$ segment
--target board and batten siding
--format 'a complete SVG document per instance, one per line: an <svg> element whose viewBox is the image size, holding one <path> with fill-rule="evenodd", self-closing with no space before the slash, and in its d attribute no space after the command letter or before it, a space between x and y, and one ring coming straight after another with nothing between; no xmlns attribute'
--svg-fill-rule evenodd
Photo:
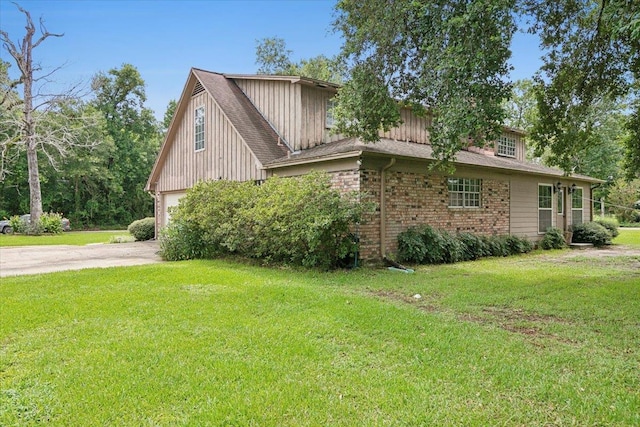
<svg viewBox="0 0 640 427"><path fill-rule="evenodd" d="M261 180L266 178L266 171L262 170L258 161L212 98L205 91L190 99L182 120L177 129L163 168L158 180L157 188L161 193L184 190L203 180L225 179L238 181ZM195 109L203 105L205 109L205 149L196 152L194 142L194 121Z"/></svg>
<svg viewBox="0 0 640 427"><path fill-rule="evenodd" d="M429 133L427 128L431 123L431 118L428 116L424 117L420 117L414 114L411 109L404 108L400 110L400 115L402 122L398 127L394 128L387 132L380 132L380 137L402 141L413 142L423 144L430 144Z"/></svg>
<svg viewBox="0 0 640 427"><path fill-rule="evenodd" d="M334 142L343 138L341 135L331 133L331 129L327 127L326 119L327 115L328 102L335 94L327 90L318 89L308 86L302 86L302 100L301 104L302 124L300 144L295 146L294 149L308 149L324 143Z"/></svg>
<svg viewBox="0 0 640 427"><path fill-rule="evenodd" d="M298 84L293 84L289 81L273 81L257 79L234 79L234 81L251 101L258 110L275 129L278 134L291 146L295 148L295 141L300 141L301 137L302 120L301 111L301 86Z"/></svg>

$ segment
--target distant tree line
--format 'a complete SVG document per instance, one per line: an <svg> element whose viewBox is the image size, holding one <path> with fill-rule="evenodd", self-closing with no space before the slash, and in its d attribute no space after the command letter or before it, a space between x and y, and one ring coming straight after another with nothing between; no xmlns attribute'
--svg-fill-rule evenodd
<svg viewBox="0 0 640 427"><path fill-rule="evenodd" d="M124 64L119 68L97 73L91 81L91 94L83 98L71 97L56 102L55 107L37 113L38 137L45 139L57 133L73 134L75 143L60 150L48 148L44 140L38 151L43 212L61 212L71 220L74 228L101 226L124 226L137 219L153 215L153 198L143 189L157 155L166 124L156 120L151 110L146 107L145 83L137 69L132 64ZM5 102L0 107L2 150L2 175L0 179L0 217L26 213L30 211L30 197L27 159L24 145L20 144L20 112ZM20 96L11 86L8 70L10 63L0 62L0 85L17 106L21 103Z"/></svg>

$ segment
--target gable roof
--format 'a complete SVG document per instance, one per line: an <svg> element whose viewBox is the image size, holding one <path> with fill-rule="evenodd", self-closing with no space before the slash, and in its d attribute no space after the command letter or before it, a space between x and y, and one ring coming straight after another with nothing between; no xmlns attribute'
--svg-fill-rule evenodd
<svg viewBox="0 0 640 427"><path fill-rule="evenodd" d="M355 137L325 144L301 151L273 161L264 165L269 169L275 169L296 164L309 163L344 157L357 157L364 153L424 160L436 160L431 145L382 138L378 143L365 143ZM512 158L497 156L490 156L483 154L464 150L457 153L454 163L461 166L471 166L538 175L558 177L564 177L565 173L561 170L527 162L522 162ZM573 174L571 178L595 183L603 181L585 175Z"/></svg>
<svg viewBox="0 0 640 427"><path fill-rule="evenodd" d="M146 190L153 190L157 179L175 138L176 125L183 116L195 85L198 81L207 93L212 97L249 149L262 164L268 163L289 153L289 149L284 144L280 144L280 137L273 128L231 78L227 77L223 74L192 68L179 100L176 110L146 185Z"/></svg>
<svg viewBox="0 0 640 427"><path fill-rule="evenodd" d="M280 138L269 123L260 113L238 86L229 78L222 74L197 69L193 69L194 74L202 84L206 91L211 95L256 157L263 164L281 157L290 151L285 146L279 143Z"/></svg>

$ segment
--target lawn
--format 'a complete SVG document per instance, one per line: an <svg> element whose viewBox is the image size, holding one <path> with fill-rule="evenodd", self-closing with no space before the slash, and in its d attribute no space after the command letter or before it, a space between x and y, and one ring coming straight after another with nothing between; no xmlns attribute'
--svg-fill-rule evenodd
<svg viewBox="0 0 640 427"><path fill-rule="evenodd" d="M640 248L640 228L620 228L620 235L613 240L614 244L626 245L631 246L635 248Z"/></svg>
<svg viewBox="0 0 640 427"><path fill-rule="evenodd" d="M236 425L284 426L425 425L640 425L640 254L595 258L569 251L553 251L512 258L494 259L445 266L417 268L415 274L366 269L325 273L251 266L227 261L196 261L3 278L0 287L0 425ZM640 233L626 244L640 244Z"/></svg>
<svg viewBox="0 0 640 427"><path fill-rule="evenodd" d="M74 231L57 234L50 234L35 236L15 234L7 235L0 233L0 247L5 246L20 246L43 245L83 245L99 243L108 243L114 239L127 239L131 240L132 236L125 230L114 230L110 231Z"/></svg>

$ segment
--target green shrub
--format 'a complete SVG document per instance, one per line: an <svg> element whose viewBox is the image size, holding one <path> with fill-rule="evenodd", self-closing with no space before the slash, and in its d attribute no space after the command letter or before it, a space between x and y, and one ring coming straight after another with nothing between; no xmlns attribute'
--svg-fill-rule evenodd
<svg viewBox="0 0 640 427"><path fill-rule="evenodd" d="M202 238L202 232L195 227L191 226L184 222L172 221L170 224L162 229L159 234L160 255L164 260L171 261L176 261L192 259L210 258L214 255Z"/></svg>
<svg viewBox="0 0 640 427"><path fill-rule="evenodd" d="M491 236L487 238L487 239L490 256L497 257L504 257L509 256L510 252L505 238L501 236Z"/></svg>
<svg viewBox="0 0 640 427"><path fill-rule="evenodd" d="M138 241L144 241L149 240L154 238L155 234L155 218L151 217L147 217L142 219L134 221L129 225L127 229L130 234Z"/></svg>
<svg viewBox="0 0 640 427"><path fill-rule="evenodd" d="M464 248L462 242L458 239L457 235L448 232L443 230L439 230L442 241L443 247L443 251L442 251L444 263L455 263L464 260Z"/></svg>
<svg viewBox="0 0 640 427"><path fill-rule="evenodd" d="M332 188L328 174L318 172L295 178L271 178L258 187L251 182L213 181L200 183L190 189L172 214L172 222L176 224L163 233L161 243L162 251L167 259L183 259L235 254L270 262L316 267L326 269L341 265L342 260L353 257L357 250L357 244L351 232L351 226L359 221L364 204L344 196Z"/></svg>
<svg viewBox="0 0 640 427"><path fill-rule="evenodd" d="M25 234L27 233L29 224L27 222L23 221L21 217L17 215L10 217L9 222L10 227L12 228L14 233Z"/></svg>
<svg viewBox="0 0 640 427"><path fill-rule="evenodd" d="M410 228L398 236L398 254L401 261L417 263L437 264L473 260L489 256L501 257L529 252L533 249L533 245L528 239L515 236L479 236L469 233L452 234L444 230L435 229L429 226L423 226L418 228Z"/></svg>
<svg viewBox="0 0 640 427"><path fill-rule="evenodd" d="M418 263L422 263L424 260L427 252L427 248L420 232L416 229L412 227L398 235L398 257L401 262Z"/></svg>
<svg viewBox="0 0 640 427"><path fill-rule="evenodd" d="M594 222L598 223L607 229L610 233L612 238L618 237L619 233L619 224L617 219L612 217L597 217Z"/></svg>
<svg viewBox="0 0 640 427"><path fill-rule="evenodd" d="M543 238L540 243L540 247L545 250L556 249L561 249L567 246L561 229L555 227L551 227L547 229L547 230Z"/></svg>
<svg viewBox="0 0 640 427"><path fill-rule="evenodd" d="M444 263L445 255L444 253L445 249L444 239L439 231L427 225L419 228L418 231L421 235L426 249L426 253L423 262L427 264L439 264Z"/></svg>
<svg viewBox="0 0 640 427"><path fill-rule="evenodd" d="M482 237L469 233L461 233L457 235L462 247L462 260L476 260L483 257L487 256L489 254L486 242Z"/></svg>
<svg viewBox="0 0 640 427"><path fill-rule="evenodd" d="M510 255L516 255L530 252L533 250L533 246L531 242L527 239L512 235L510 235L505 237L505 244Z"/></svg>
<svg viewBox="0 0 640 427"><path fill-rule="evenodd" d="M589 222L581 224L572 227L573 235L572 241L576 243L590 243L597 247L601 247L605 245L611 244L612 237L609 231L603 226L595 222Z"/></svg>
<svg viewBox="0 0 640 427"><path fill-rule="evenodd" d="M250 256L266 260L326 269L336 266L342 260L354 254L357 249L350 232L350 226L360 220L361 206L357 200L341 195L339 191L332 189L329 176L325 173L316 172L296 178L271 178L258 188L260 196L249 210L243 222L252 224L252 233L253 241L247 251Z"/></svg>
<svg viewBox="0 0 640 427"><path fill-rule="evenodd" d="M58 213L44 213L40 216L39 223L39 229L44 233L49 233L58 234L63 232L62 225L62 215Z"/></svg>

